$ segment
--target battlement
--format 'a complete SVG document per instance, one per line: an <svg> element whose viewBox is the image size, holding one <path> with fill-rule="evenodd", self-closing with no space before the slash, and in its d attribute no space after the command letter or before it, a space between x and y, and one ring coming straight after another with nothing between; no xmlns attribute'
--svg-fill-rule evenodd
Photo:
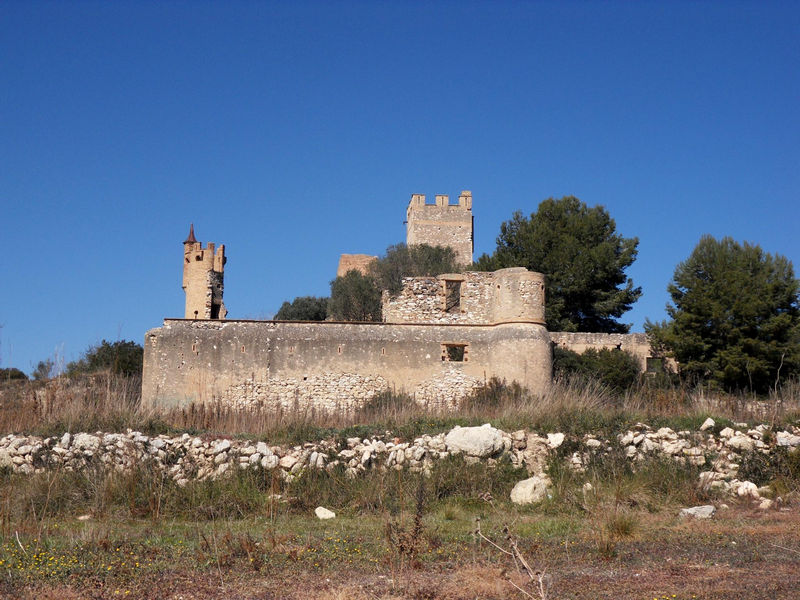
<svg viewBox="0 0 800 600"><path fill-rule="evenodd" d="M217 248L214 243L209 243L204 247L202 243L196 240L192 223L188 238L183 242L184 248L183 277L182 286L186 295L185 318L190 319L224 319L227 313L222 301L223 287L224 266L226 261L224 243Z"/></svg>
<svg viewBox="0 0 800 600"><path fill-rule="evenodd" d="M436 194L434 203L428 205L425 194L412 194L407 210L407 245L425 244L450 247L454 250L458 263L462 265L472 264L473 246L472 192L465 190L459 195L457 204L451 204L448 195Z"/></svg>
<svg viewBox="0 0 800 600"><path fill-rule="evenodd" d="M449 195L443 194L439 194L435 195L435 202L431 204L427 204L426 194L412 194L408 209L409 214L413 208L426 207L446 207L459 208L471 211L472 207L472 193L468 190L463 190L459 196L457 204L450 204Z"/></svg>

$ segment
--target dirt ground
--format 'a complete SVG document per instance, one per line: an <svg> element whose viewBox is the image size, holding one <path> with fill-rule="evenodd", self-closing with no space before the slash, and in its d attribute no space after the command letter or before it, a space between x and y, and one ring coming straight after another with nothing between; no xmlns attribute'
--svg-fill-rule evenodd
<svg viewBox="0 0 800 600"><path fill-rule="evenodd" d="M247 599L443 599L450 600L518 598L648 600L792 600L800 598L800 511L796 508L764 512L744 505L721 511L709 521L655 520L642 524L636 533L606 545L588 529L537 538L519 537L519 548L535 572L543 572L541 588L510 556L484 542L467 543L445 535L421 557L388 551L384 556L347 558L344 549L326 559L322 554L324 541L309 534L301 549L284 543L280 561L262 561L248 552L216 553L213 561L198 548L176 550L162 541L159 552L174 552L174 560L161 560L148 570L116 576L95 572L75 577L34 577L28 582L7 575L0 586L0 598L61 599L161 598L170 600ZM347 547L353 556L371 546L368 539ZM319 558L303 558L302 550L319 553ZM494 536L500 546L508 550L507 541Z"/></svg>

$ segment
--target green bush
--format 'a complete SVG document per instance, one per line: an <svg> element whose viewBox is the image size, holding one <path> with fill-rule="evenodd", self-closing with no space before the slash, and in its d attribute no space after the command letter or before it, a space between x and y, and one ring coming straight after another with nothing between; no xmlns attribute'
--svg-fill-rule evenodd
<svg viewBox="0 0 800 600"><path fill-rule="evenodd" d="M24 372L19 369L15 368L0 368L0 381L23 380L27 380L28 378Z"/></svg>
<svg viewBox="0 0 800 600"><path fill-rule="evenodd" d="M71 376L102 371L109 371L116 374L127 375L138 375L142 373L143 363L143 349L141 345L132 341L122 340L114 342L103 340L99 345L90 347L79 361L70 362L67 366L67 374Z"/></svg>
<svg viewBox="0 0 800 600"><path fill-rule="evenodd" d="M637 383L640 379L641 373L639 361L636 357L625 351L617 349L589 349L581 354L556 346L553 353L553 365L556 376L568 377L572 375L579 375L583 377L597 379L612 391L618 394L623 394Z"/></svg>

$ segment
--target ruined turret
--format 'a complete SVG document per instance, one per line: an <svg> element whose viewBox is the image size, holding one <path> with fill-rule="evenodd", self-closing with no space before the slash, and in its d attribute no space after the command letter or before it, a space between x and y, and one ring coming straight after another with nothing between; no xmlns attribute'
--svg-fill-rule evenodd
<svg viewBox="0 0 800 600"><path fill-rule="evenodd" d="M184 248L183 281L182 286L186 295L185 314L185 319L224 319L227 313L223 300L223 284L224 266L226 261L223 243L215 251L215 244L209 242L205 248L196 240L192 223L187 239L183 243Z"/></svg>

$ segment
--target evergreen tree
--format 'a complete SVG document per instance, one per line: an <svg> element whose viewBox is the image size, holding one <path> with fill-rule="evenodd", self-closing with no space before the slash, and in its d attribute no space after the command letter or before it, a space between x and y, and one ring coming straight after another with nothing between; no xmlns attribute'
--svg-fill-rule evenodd
<svg viewBox="0 0 800 600"><path fill-rule="evenodd" d="M641 295L641 288L635 286L624 270L634 262L637 254L638 238L625 238L616 233L616 224L602 206L589 207L578 199L570 196L559 199L546 199L528 219L517 210L510 221L502 223L495 252L491 256L483 254L475 265L475 269L488 271L509 267L520 266L546 274L546 322L551 331L626 333L630 326L616 321Z"/></svg>
<svg viewBox="0 0 800 600"><path fill-rule="evenodd" d="M343 321L380 321L382 309L381 304L381 293L378 289L375 279L365 275L356 270L351 270L344 275L335 279L331 283L331 295L328 307L329 314L334 320Z"/></svg>
<svg viewBox="0 0 800 600"><path fill-rule="evenodd" d="M673 302L666 307L670 320L657 324L647 321L645 328L655 346L664 350L678 361L681 374L692 379L707 379L727 390L745 389L764 393L784 379L800 371L800 301L798 280L794 276L792 263L783 256L766 253L757 245L741 244L728 237L718 240L707 234L701 239L688 259L678 264L668 290Z"/></svg>
<svg viewBox="0 0 800 600"><path fill-rule="evenodd" d="M324 321L327 316L328 305L329 299L324 297L304 296L295 298L290 304L288 301L284 302L275 316L275 320Z"/></svg>

